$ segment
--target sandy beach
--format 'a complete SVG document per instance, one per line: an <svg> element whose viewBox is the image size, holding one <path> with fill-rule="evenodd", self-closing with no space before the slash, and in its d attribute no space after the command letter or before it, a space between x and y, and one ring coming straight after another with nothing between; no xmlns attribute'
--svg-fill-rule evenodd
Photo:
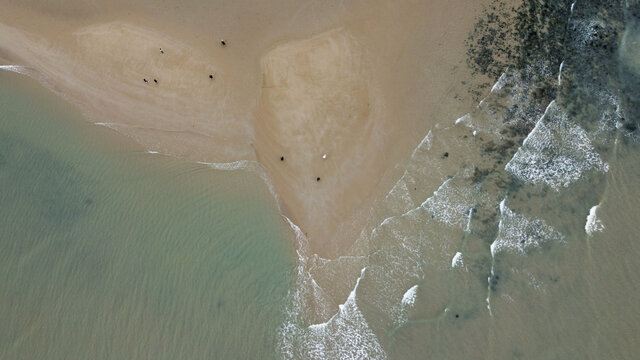
<svg viewBox="0 0 640 360"><path fill-rule="evenodd" d="M628 359L639 358L640 291L638 225L640 221L640 75L635 57L640 31L639 1L409 0L270 0L0 0L0 315L0 359L390 359Z"/></svg>
<svg viewBox="0 0 640 360"><path fill-rule="evenodd" d="M475 105L467 90L472 76L465 63L465 40L485 1L366 2L307 4L290 1L264 3L249 0L225 4L207 4L194 1L177 7L165 2L83 2L29 1L23 2L3 1L0 19L0 58L3 65L25 65L42 84L78 107L89 122L101 124L130 137L148 149L198 162L230 162L240 160L257 160L263 166L278 195L284 213L307 234L313 251L325 257L337 257L352 245L375 200L385 195L399 175L395 165L405 160L431 127L452 122Z"/></svg>

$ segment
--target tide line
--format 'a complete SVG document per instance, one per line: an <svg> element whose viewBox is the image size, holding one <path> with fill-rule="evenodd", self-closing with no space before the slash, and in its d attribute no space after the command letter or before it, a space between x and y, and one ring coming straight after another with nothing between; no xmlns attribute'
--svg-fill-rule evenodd
<svg viewBox="0 0 640 360"><path fill-rule="evenodd" d="M0 70L8 71L10 72L14 72L23 75L27 75L29 68L25 66L17 65L0 65Z"/></svg>

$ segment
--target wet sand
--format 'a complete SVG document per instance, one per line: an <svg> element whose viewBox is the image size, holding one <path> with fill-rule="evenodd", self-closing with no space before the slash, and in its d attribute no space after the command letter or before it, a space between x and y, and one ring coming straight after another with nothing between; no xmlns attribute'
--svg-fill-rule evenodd
<svg viewBox="0 0 640 360"><path fill-rule="evenodd" d="M88 121L105 125L139 142L148 149L199 162L226 162L257 159L268 174L285 214L307 234L313 251L325 257L337 257L351 246L369 213L373 202L386 194L399 175L396 165L407 159L429 129L466 113L476 104L467 91L471 75L465 64L465 40L485 0L418 2L365 2L313 4L279 1L266 5L256 1L242 1L231 4L208 4L192 1L177 7L161 1L85 3L81 2L29 1L19 3L3 1L0 19L0 55L6 64L28 65L45 86L79 107Z"/></svg>

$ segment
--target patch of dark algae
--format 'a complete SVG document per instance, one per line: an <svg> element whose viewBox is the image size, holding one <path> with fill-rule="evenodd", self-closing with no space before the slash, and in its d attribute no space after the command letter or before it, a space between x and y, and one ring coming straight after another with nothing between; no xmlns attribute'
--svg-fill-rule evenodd
<svg viewBox="0 0 640 360"><path fill-rule="evenodd" d="M492 292L498 292L504 279L500 278L501 261L486 252L498 234L500 214L496 201L506 198L518 198L545 197L550 193L547 188L527 186L503 169L532 130L547 106L554 100L565 110L570 118L588 131L592 131L601 123L605 98L602 94L611 94L621 99L622 117L616 131L628 133L639 132L635 119L640 112L639 101L640 83L638 76L620 65L616 55L623 33L630 23L636 22L640 32L640 5L628 7L623 0L610 0L580 1L572 10L573 0L544 1L540 0L524 0L515 8L499 0L495 0L484 11L467 38L467 62L474 76L486 79L468 90L478 101L487 94L487 90L503 73L516 74L518 85L508 81L504 86L504 97L493 93L483 106L502 121L499 137L480 134L473 139L484 161L476 165L468 179L475 188L493 200L475 204L470 221L470 233L465 236L466 247L465 258L469 271ZM514 94L507 89L520 86L519 99L507 99Z"/></svg>
<svg viewBox="0 0 640 360"><path fill-rule="evenodd" d="M512 7L499 0L495 0L483 12L467 39L467 63L475 75L484 75L491 81L495 81L507 69L519 70L532 69L534 71L527 71L525 75L536 77L540 80L555 79L564 55L565 40L570 18L570 14L572 1L566 0L549 1L525 0L517 7ZM538 96L551 100L556 96L552 85L543 80L538 91ZM489 86L488 82L480 85L480 89L471 89L478 92ZM557 72L549 74L549 70Z"/></svg>
<svg viewBox="0 0 640 360"><path fill-rule="evenodd" d="M552 1L524 0L516 7L510 6L499 0L494 0L482 13L467 38L467 63L474 76L487 80L469 88L469 92L479 100L487 93L486 89L497 80L506 71L518 73L521 81L527 84L527 98L521 103L504 106L497 102L491 104L492 111L502 113L503 125L499 138L485 139L478 137L483 155L493 160L474 171L473 182L478 183L484 181L489 173L497 171L507 163L533 128L540 113L557 95L557 77L564 55L565 44L570 23L571 1L567 0Z"/></svg>

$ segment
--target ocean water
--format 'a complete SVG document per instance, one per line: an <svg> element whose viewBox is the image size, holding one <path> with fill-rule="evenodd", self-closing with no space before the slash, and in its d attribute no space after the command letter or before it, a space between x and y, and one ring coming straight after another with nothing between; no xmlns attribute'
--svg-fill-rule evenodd
<svg viewBox="0 0 640 360"><path fill-rule="evenodd" d="M22 74L0 72L0 359L228 359L277 358L277 329L284 320L282 304L290 287L293 266L291 246L286 237L287 224L281 216L268 188L256 171L217 171L206 165L188 163L166 156L150 154L105 127L85 123L78 114Z"/></svg>
<svg viewBox="0 0 640 360"><path fill-rule="evenodd" d="M522 67L507 66L477 107L461 118L439 119L407 161L396 165L405 172L371 212L371 217L347 253L329 260L311 252L302 230L279 214L267 182L256 164L240 162L222 165L191 164L138 149L104 128L87 125L18 75L0 72L0 257L0 359L62 358L363 359L627 359L640 358L640 242L640 67L639 63L640 11L639 1L557 1L553 60L536 47Z"/></svg>

